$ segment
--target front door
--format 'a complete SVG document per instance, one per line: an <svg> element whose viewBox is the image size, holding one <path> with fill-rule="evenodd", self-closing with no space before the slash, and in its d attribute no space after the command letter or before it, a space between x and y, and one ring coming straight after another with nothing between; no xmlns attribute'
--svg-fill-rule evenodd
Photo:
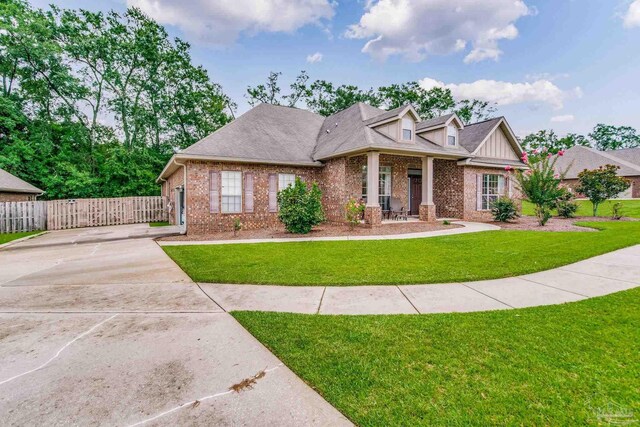
<svg viewBox="0 0 640 427"><path fill-rule="evenodd" d="M419 207L422 201L422 180L420 176L410 176L409 179L410 201L410 215L419 215Z"/></svg>

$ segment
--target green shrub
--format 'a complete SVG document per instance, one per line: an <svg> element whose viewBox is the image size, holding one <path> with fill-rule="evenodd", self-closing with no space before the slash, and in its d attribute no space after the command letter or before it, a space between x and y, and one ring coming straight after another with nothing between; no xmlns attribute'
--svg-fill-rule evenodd
<svg viewBox="0 0 640 427"><path fill-rule="evenodd" d="M354 198L350 198L345 207L346 214L346 218L351 228L354 228L362 219L365 208L365 203Z"/></svg>
<svg viewBox="0 0 640 427"><path fill-rule="evenodd" d="M234 221L233 225L233 229L234 237L238 235L237 234L242 228L242 224L240 220L241 219L236 218Z"/></svg>
<svg viewBox="0 0 640 427"><path fill-rule="evenodd" d="M325 218L321 203L322 195L317 183L313 183L310 189L299 177L296 177L295 184L279 191L277 197L279 208L278 218L284 225L287 231L298 234L308 234L314 226L323 222Z"/></svg>
<svg viewBox="0 0 640 427"><path fill-rule="evenodd" d="M564 191L566 192L558 198L556 202L556 209L560 217L567 218L573 218L578 208L578 204L574 202L574 195L568 191Z"/></svg>
<svg viewBox="0 0 640 427"><path fill-rule="evenodd" d="M502 222L506 222L513 219L517 218L519 216L517 208L515 201L510 198L506 197L501 197L492 204L492 209L491 209L494 220Z"/></svg>
<svg viewBox="0 0 640 427"><path fill-rule="evenodd" d="M623 203L621 202L614 202L612 206L612 219L617 220L621 219L623 215Z"/></svg>
<svg viewBox="0 0 640 427"><path fill-rule="evenodd" d="M443 225L451 225L451 222L448 220L444 220L443 223Z"/></svg>

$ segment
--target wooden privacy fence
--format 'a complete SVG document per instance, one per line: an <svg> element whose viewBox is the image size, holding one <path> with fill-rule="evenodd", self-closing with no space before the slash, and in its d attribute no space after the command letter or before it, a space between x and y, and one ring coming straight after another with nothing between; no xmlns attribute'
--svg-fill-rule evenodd
<svg viewBox="0 0 640 427"><path fill-rule="evenodd" d="M163 221L167 221L168 217L167 206L167 198L159 196L137 197L61 200L18 202L0 202L0 233L5 233L40 230L57 230L84 227L130 224Z"/></svg>
<svg viewBox="0 0 640 427"><path fill-rule="evenodd" d="M42 230L46 229L47 219L47 202L41 201L26 201L24 202L0 202L0 233L9 233Z"/></svg>
<svg viewBox="0 0 640 427"><path fill-rule="evenodd" d="M85 227L142 223L148 222L167 221L168 217L166 198L161 196L150 196L146 197L134 197L87 199L55 200L47 202L47 230L56 230Z"/></svg>

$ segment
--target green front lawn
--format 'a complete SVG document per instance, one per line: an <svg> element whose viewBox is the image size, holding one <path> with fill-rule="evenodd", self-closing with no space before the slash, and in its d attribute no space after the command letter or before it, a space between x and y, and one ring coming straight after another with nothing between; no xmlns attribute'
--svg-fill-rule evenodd
<svg viewBox="0 0 640 427"><path fill-rule="evenodd" d="M15 240L25 237L34 235L43 232L41 231L34 231L30 232L8 233L1 233L0 236L0 244L4 244L9 242Z"/></svg>
<svg viewBox="0 0 640 427"><path fill-rule="evenodd" d="M630 412L637 424L640 420L640 288L629 291L570 304L514 310L461 314L376 316L331 316L254 312L235 312L234 317L299 376L352 421L360 426L418 425L476 426L493 425L608 425L611 420L597 415Z"/></svg>
<svg viewBox="0 0 640 427"><path fill-rule="evenodd" d="M323 286L393 284L441 283L499 278L520 275L549 269L632 245L640 243L640 222L601 222L588 224L603 231L597 232L550 232L506 230L417 239L398 240L343 241L177 246L164 246L164 250L194 281L217 283L245 283L291 285L319 285Z"/></svg>
<svg viewBox="0 0 640 427"><path fill-rule="evenodd" d="M169 226L170 224L169 222L165 221L160 221L158 222L150 222L149 225L151 227L158 227Z"/></svg>
<svg viewBox="0 0 640 427"><path fill-rule="evenodd" d="M633 200L619 200L619 202L623 204L622 213L624 217L640 218L640 199ZM576 216L593 216L592 208L593 209L591 201L586 200L577 200L579 207L578 211L576 212ZM603 217L611 217L612 213L612 205L617 201L608 201L601 204L598 208L598 216ZM523 200L522 211L523 215L534 216L534 206L529 202Z"/></svg>

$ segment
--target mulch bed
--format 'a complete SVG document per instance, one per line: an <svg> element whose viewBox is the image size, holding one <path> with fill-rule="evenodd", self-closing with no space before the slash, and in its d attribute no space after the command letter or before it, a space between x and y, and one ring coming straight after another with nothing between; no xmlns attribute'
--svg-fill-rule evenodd
<svg viewBox="0 0 640 427"><path fill-rule="evenodd" d="M453 224L449 225L445 225L440 221L434 223L418 222L407 222L399 221L396 223L386 223L379 227L375 228L369 228L362 225L351 229L347 224L338 224L326 223L316 227L309 234L303 235L289 233L282 226L275 229L241 230L235 238L232 232L224 232L190 236L170 236L157 239L167 241L190 241L223 240L263 239L276 238L297 238L320 237L345 236L361 236L384 235L413 233L458 228L462 226Z"/></svg>
<svg viewBox="0 0 640 427"><path fill-rule="evenodd" d="M611 218L605 217L577 217L568 219L556 217L550 219L545 226L541 227L538 223L536 217L530 216L523 216L509 223L493 222L489 222L492 224L497 225L504 229L511 230L555 231L571 231L590 232L599 231L592 228L578 226L574 224L577 222L591 222L612 221ZM623 218L619 221L633 221L636 219L628 218Z"/></svg>

